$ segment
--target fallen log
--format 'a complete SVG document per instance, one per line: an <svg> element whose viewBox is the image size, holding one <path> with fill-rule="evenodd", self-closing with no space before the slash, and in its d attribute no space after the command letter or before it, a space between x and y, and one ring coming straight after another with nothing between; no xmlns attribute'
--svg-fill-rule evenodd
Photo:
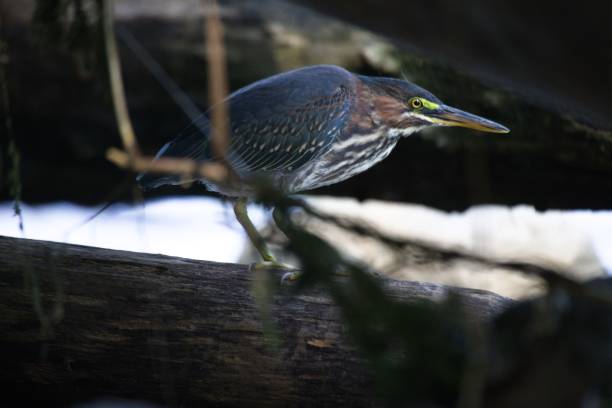
<svg viewBox="0 0 612 408"><path fill-rule="evenodd" d="M272 299L271 318L276 334L263 329L260 310L256 305L252 289L257 274L250 272L248 266L201 261L40 241L0 237L0 380L6 386L0 401L19 400L21 405L64 405L104 396L145 400L171 406L313 406L378 406L371 374L348 337L338 309L321 289L296 293L291 286L284 286ZM466 289L454 289L469 315L482 322L500 314L512 301L489 292ZM406 301L443 299L450 288L430 283L384 280L385 287L393 296Z"/></svg>

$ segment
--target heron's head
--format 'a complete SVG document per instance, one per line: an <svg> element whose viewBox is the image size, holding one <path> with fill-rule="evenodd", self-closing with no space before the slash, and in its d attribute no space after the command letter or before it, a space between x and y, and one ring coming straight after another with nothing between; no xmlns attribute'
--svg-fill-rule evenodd
<svg viewBox="0 0 612 408"><path fill-rule="evenodd" d="M427 126L446 126L463 127L485 132L500 133L508 133L509 129L502 125L479 116L446 105L438 98L426 90L405 80L383 78L361 77L366 78L364 82L374 91L373 99L374 107L381 121L389 128L402 135L408 135Z"/></svg>

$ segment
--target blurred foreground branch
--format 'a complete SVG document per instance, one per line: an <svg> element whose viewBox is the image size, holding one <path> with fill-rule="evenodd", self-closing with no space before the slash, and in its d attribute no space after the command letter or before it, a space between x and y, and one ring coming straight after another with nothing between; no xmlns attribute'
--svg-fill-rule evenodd
<svg viewBox="0 0 612 408"><path fill-rule="evenodd" d="M370 237L394 249L400 254L407 249L418 250L430 261L446 262L460 259L461 260L475 263L493 269L507 269L518 273L535 276L540 278L553 288L559 287L576 294L590 298L597 301L612 305L612 294L599 292L583 285L568 276L566 272L543 267L537 265L516 261L503 261L491 259L476 253L469 253L455 249L443 248L434 244L414 239L398 238L381 233L376 227L361 223L355 222L349 219L335 216L317 210L302 200L287 199L286 203L302 210L309 215L323 221L328 222L341 228L359 235Z"/></svg>
<svg viewBox="0 0 612 408"><path fill-rule="evenodd" d="M145 172L180 175L187 179L197 176L220 184L225 182L228 178L228 172L227 167L219 163L214 163L210 162L200 163L190 159L168 158L160 158L155 160L151 157L141 156L130 157L128 153L115 148L110 148L107 152L107 159L119 167L136 172Z"/></svg>
<svg viewBox="0 0 612 408"><path fill-rule="evenodd" d="M229 113L227 104L225 100L228 94L229 89L227 77L227 68L225 50L223 43L223 26L220 19L219 12L219 7L216 0L204 0L203 3L206 8L205 33L205 37L208 67L208 80L210 113L212 125L214 130L211 139L211 143L214 154L224 162L229 144Z"/></svg>
<svg viewBox="0 0 612 408"><path fill-rule="evenodd" d="M121 70L121 66L113 27L114 17L113 10L114 0L104 0L103 7L103 20L105 47L106 55L107 59L112 96L116 119L124 147L131 157L135 157L139 155L139 150L136 138L129 116L125 94Z"/></svg>

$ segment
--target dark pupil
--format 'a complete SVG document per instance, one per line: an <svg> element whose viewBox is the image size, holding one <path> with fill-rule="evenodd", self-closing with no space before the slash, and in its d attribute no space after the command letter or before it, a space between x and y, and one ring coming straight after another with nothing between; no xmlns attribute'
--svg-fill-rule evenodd
<svg viewBox="0 0 612 408"><path fill-rule="evenodd" d="M413 106L416 107L420 107L421 105L421 101L417 99L416 98L413 102Z"/></svg>

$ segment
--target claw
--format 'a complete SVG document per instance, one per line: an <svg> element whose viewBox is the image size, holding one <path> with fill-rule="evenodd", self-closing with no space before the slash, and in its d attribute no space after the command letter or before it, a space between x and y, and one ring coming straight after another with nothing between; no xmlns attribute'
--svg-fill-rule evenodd
<svg viewBox="0 0 612 408"><path fill-rule="evenodd" d="M288 284L295 283L299 279L302 274L302 272L294 267L293 266L275 261L265 261L261 262L250 264L250 270L256 272L262 271L281 270L287 270L291 271L283 274L281 278L281 284Z"/></svg>
<svg viewBox="0 0 612 408"><path fill-rule="evenodd" d="M295 270L291 272L286 272L281 278L281 284L290 284L294 283L299 280L302 274L302 272L298 270Z"/></svg>

